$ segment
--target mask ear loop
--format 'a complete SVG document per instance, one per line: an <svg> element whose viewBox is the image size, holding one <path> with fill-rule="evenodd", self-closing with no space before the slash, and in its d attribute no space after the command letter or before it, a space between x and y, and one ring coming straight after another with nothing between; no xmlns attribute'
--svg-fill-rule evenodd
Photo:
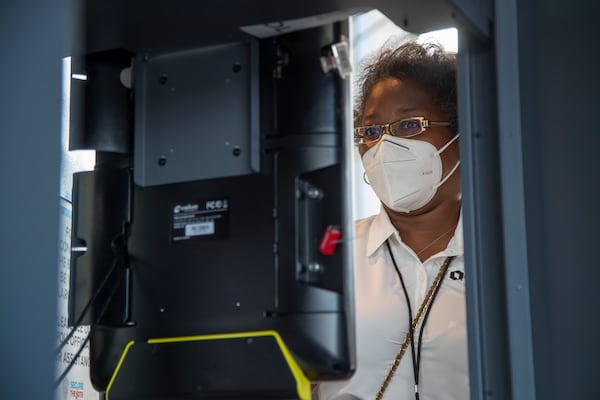
<svg viewBox="0 0 600 400"><path fill-rule="evenodd" d="M452 139L438 150L438 155L439 155L449 147L454 141L458 139L459 135L460 134L456 134Z"/></svg>
<svg viewBox="0 0 600 400"><path fill-rule="evenodd" d="M440 182L440 183L435 186L436 190L438 188L446 182L458 168L460 164L460 160L459 160L452 169Z"/></svg>
<svg viewBox="0 0 600 400"><path fill-rule="evenodd" d="M460 160L458 160L454 167L452 169L435 187L435 189L439 188L442 185L448 180L457 169L458 168L460 164ZM438 151L438 155L440 154L449 147L449 145L453 143L459 136L459 134L456 134L451 140Z"/></svg>

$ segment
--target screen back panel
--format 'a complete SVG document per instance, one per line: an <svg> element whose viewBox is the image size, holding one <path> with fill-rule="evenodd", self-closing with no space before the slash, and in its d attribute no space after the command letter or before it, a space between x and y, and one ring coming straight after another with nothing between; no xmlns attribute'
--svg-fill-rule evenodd
<svg viewBox="0 0 600 400"><path fill-rule="evenodd" d="M123 362L123 356L130 344L156 339L252 332L276 331L305 375L311 380L347 378L354 371L352 256L353 221L348 173L350 168L349 85L336 71L323 72L320 57L330 56L329 46L347 36L347 23L340 22L261 40L257 48L259 72L254 77L260 81L260 93L251 95L260 104L238 109L243 121L260 120L260 136L247 130L234 132L260 153L257 173L243 168L234 172L224 169L219 177L219 165L228 162L210 150L219 138L214 129L199 131L196 125L178 121L174 132L182 144L189 135L195 145L206 144L205 150L187 164L190 170L181 176L174 170L167 182L135 179L135 170L156 161L155 155L142 151L134 155L134 180L128 193L131 210L123 224L126 235L126 256L119 267L123 295L111 307L124 310L125 320L118 324L96 323L91 328L90 356L92 384L99 390L107 390L119 366L162 365L165 377L177 372L181 365L156 359L163 352L135 351L139 359ZM137 127L136 142L158 139L172 131L150 133L161 121L204 120L202 107L177 107L158 101L151 116L136 104L136 120L153 118L152 129ZM132 386L143 385L148 376L142 372L121 371ZM331 252L324 252L321 245L326 232L333 230L342 233L331 245ZM200 366L202 350L175 346L185 357L194 352ZM94 230L80 227L73 232L86 232L85 243L93 243ZM287 396L278 385L260 388L261 393L277 393ZM242 394L220 393L221 398L242 398ZM227 111L229 103L221 100L215 107ZM194 393L198 398L210 398L214 392ZM169 398L187 398L174 390ZM212 166L209 175L202 175L204 166ZM261 374L260 369L250 369L245 374ZM248 353L240 352L238 362L242 361L253 349ZM142 392L126 394L124 398L134 398ZM177 359L177 355L169 353L168 360ZM162 391L165 387L158 383L155 390ZM219 387L206 382L203 387ZM240 371L232 368L232 377ZM203 142L202 135L211 136Z"/></svg>

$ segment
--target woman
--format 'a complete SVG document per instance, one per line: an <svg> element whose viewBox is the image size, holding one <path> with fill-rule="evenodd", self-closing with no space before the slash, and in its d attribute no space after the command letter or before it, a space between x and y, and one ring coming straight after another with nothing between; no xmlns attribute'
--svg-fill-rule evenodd
<svg viewBox="0 0 600 400"><path fill-rule="evenodd" d="M455 56L444 52L439 46L408 43L395 49L383 51L363 72L355 115L355 140L365 168L365 177L382 203L380 214L358 221L356 228L355 256L357 371L348 381L321 383L318 387L319 399L333 399L352 395L362 399L469 399L464 288L464 271L461 218L458 136L456 110Z"/></svg>

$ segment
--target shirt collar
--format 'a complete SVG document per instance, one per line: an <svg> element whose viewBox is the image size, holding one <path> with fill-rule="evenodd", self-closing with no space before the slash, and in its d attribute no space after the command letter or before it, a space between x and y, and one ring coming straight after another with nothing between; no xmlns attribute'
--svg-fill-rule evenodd
<svg viewBox="0 0 600 400"><path fill-rule="evenodd" d="M374 218L369 228L367 245L366 248L368 257L372 256L379 247L382 246L385 241L397 231L391 222L387 213L382 206L379 213ZM463 245L462 208L461 210L458 223L455 230L454 235L449 242L447 247L442 253L447 256L458 256L463 255L464 248Z"/></svg>
<svg viewBox="0 0 600 400"><path fill-rule="evenodd" d="M379 213L374 218L369 228L367 245L366 248L368 257L372 256L379 247L382 246L385 241L397 231L392 224L386 211L382 206Z"/></svg>
<svg viewBox="0 0 600 400"><path fill-rule="evenodd" d="M458 224L455 229L454 235L449 242L447 248L443 251L444 255L451 256L462 256L464 252L464 245L462 215L462 209L461 207Z"/></svg>

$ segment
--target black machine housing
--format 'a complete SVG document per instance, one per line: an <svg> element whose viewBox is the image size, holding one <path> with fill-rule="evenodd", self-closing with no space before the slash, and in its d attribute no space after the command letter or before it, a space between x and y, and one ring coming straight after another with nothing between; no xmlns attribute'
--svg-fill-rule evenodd
<svg viewBox="0 0 600 400"><path fill-rule="evenodd" d="M83 64L88 77L79 99L95 98L94 108L85 107L71 133L71 149L94 148L97 152L97 169L74 175L72 244L86 250L74 254L71 261L70 324L91 324L90 370L93 386L111 399L272 398L299 398L298 383L279 342L268 332L276 332L307 380L347 379L354 370L352 243L351 155L349 82L336 71L324 72L319 59L331 57L330 46L347 38L348 22L344 20L293 32L196 49L131 54L120 50L87 55ZM119 117L104 123L101 132L90 126L94 114L117 108ZM133 70L132 91L124 87L122 74ZM90 85L99 69L108 78L99 86ZM332 243L325 243L330 232L342 232ZM326 244L334 248L332 254L321 251ZM123 116L123 107L130 108L129 119Z"/></svg>

